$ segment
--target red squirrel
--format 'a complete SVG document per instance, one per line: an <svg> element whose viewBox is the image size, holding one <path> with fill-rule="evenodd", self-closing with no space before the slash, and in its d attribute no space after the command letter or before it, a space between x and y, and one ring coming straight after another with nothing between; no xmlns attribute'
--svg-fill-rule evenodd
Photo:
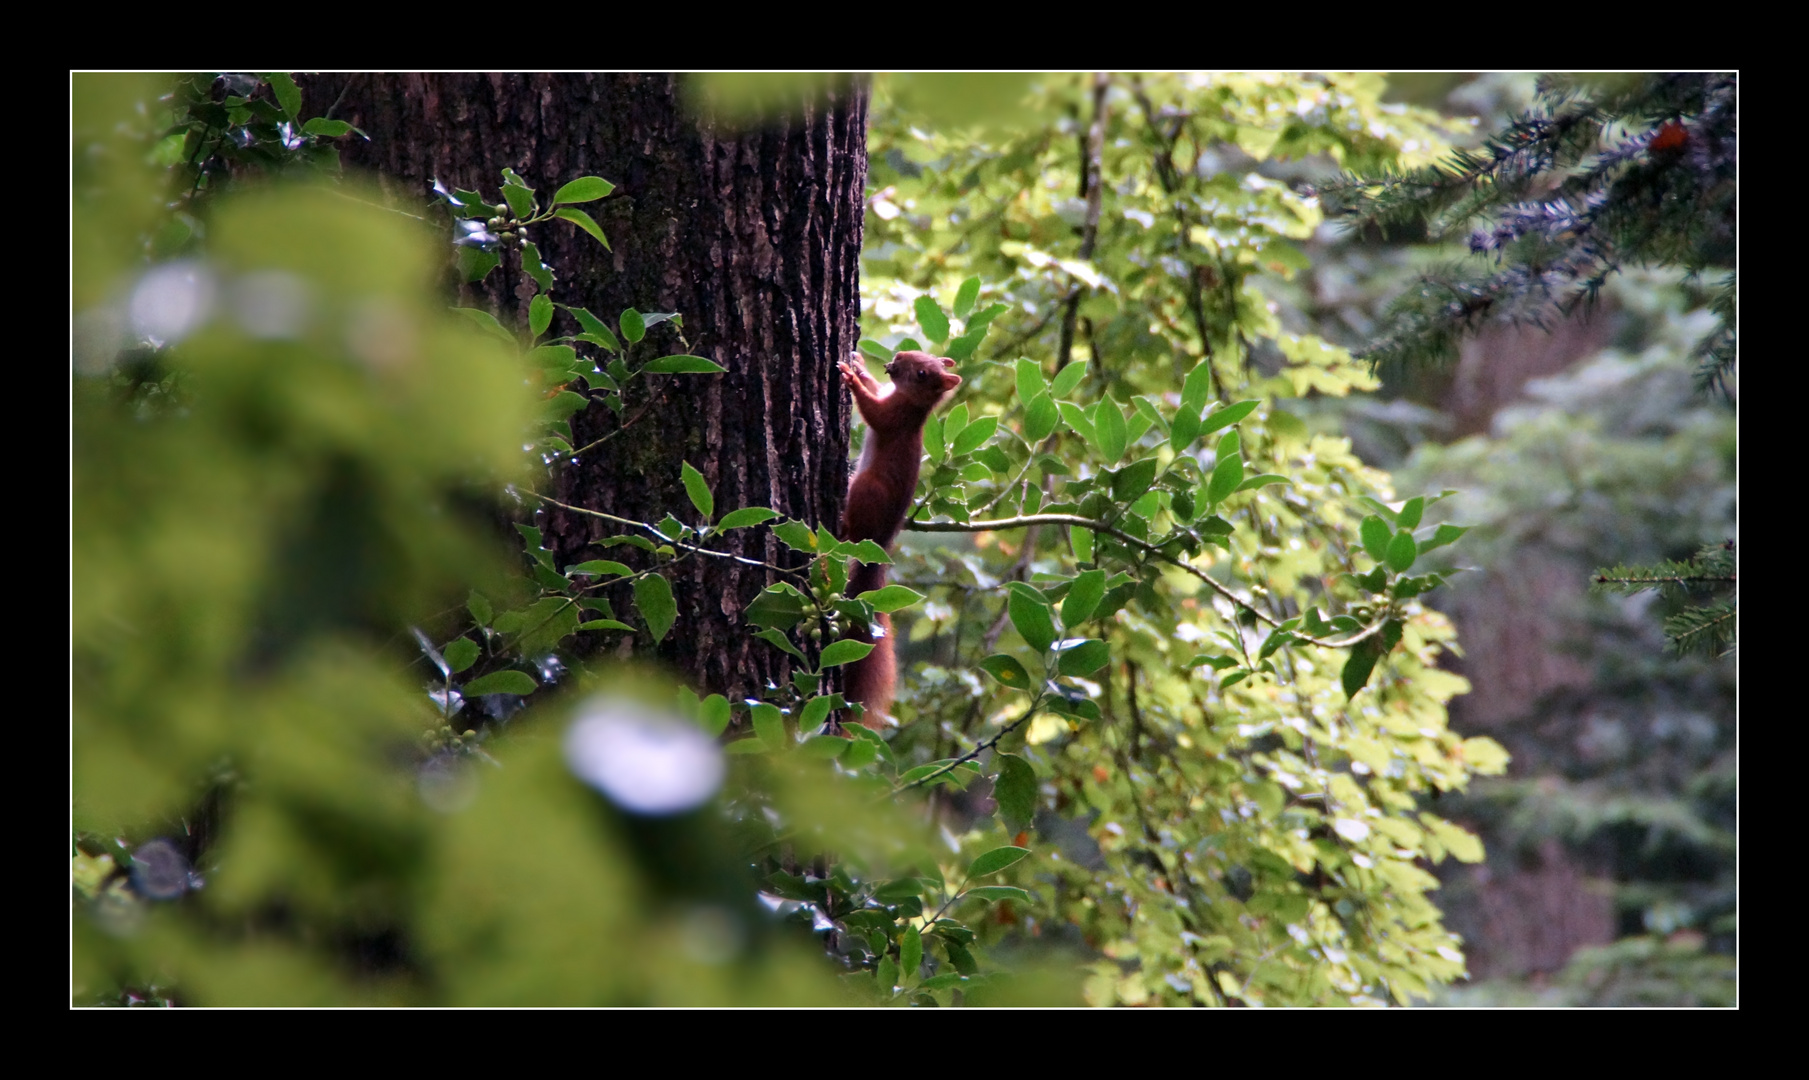
<svg viewBox="0 0 1809 1080"><path fill-rule="evenodd" d="M963 381L953 370L956 361L917 351L902 351L885 368L893 384L882 388L859 361L841 361L840 368L868 430L857 468L850 482L841 536L848 542L871 540L888 550L909 513L919 474L924 424L937 405ZM845 696L866 706L862 722L870 728L881 728L891 707L897 674L890 615L879 613L875 624L855 636L875 646L866 657L847 666ZM855 563L845 594L853 596L885 586L885 564Z"/></svg>

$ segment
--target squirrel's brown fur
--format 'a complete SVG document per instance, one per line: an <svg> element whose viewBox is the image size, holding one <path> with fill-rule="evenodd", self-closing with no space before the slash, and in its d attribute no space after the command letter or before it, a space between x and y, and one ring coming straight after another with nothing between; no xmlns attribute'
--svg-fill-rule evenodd
<svg viewBox="0 0 1809 1080"><path fill-rule="evenodd" d="M851 478L841 536L846 541L872 540L888 550L908 515L919 475L924 424L937 405L962 381L953 371L955 361L916 351L903 351L885 366L893 384L882 388L858 361L843 361L840 368L868 430L857 470ZM865 706L864 724L875 729L883 724L891 706L897 674L890 617L881 612L872 626L855 637L875 645L869 655L847 667L844 696ZM852 597L885 586L885 564L855 563L846 592Z"/></svg>

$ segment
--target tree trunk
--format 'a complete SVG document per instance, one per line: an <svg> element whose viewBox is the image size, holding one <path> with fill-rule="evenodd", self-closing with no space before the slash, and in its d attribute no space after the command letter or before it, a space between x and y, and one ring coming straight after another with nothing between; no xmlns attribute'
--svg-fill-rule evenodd
<svg viewBox="0 0 1809 1080"><path fill-rule="evenodd" d="M560 469L550 482L553 498L649 523L670 514L696 521L680 482L681 460L699 470L714 493L717 515L742 506L766 506L814 525L838 522L847 482L848 405L835 365L855 348L859 322L858 278L866 171L866 95L858 85L796 109L785 122L734 132L685 109L683 80L667 75L485 75L315 76L305 82L309 104L370 133L372 142L345 140L344 161L379 171L397 192L424 199L433 179L496 199L503 167L513 168L547 202L562 183L595 174L618 185L607 199L587 206L613 245L611 252L563 221L536 226L532 238L557 277L551 298L614 322L624 308L681 314L682 330L668 322L649 329L641 357L691 352L717 361L727 374L636 380L620 420L598 402L570 418L577 448L623 430ZM701 689L741 697L790 675L783 653L751 638L741 612L771 573L726 559L692 558L671 573L679 617L657 653ZM637 551L593 546L599 538L634 530L554 508L538 520L560 566ZM529 288L513 255L465 300L492 310L504 324L526 328ZM769 562L798 563L763 527L730 534L737 553ZM609 598L621 612L633 610L627 588ZM553 333L579 329L560 311Z"/></svg>

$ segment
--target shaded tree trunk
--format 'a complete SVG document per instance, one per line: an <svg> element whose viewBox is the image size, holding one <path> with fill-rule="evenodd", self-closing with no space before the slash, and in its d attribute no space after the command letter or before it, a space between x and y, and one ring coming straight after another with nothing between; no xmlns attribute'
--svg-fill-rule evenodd
<svg viewBox="0 0 1809 1080"><path fill-rule="evenodd" d="M558 470L548 492L563 502L652 523L669 514L696 521L680 482L681 460L699 470L713 491L718 515L740 506L764 506L813 524L838 522L846 487L849 407L835 367L859 337L858 278L866 171L866 91L858 85L796 110L785 122L734 132L685 109L683 80L670 75L321 75L306 80L307 105L359 126L372 140L344 145L345 163L376 170L396 194L425 200L433 179L496 199L503 167L513 168L545 200L572 178L596 174L618 185L607 199L587 206L610 239L612 251L562 221L536 227L531 237L558 278L551 298L614 322L623 309L680 313L684 324L651 328L638 356L696 353L721 363L727 374L634 381L621 420L597 402L570 419L577 448L622 431ZM789 675L782 653L749 637L742 610L771 573L726 559L692 558L671 573L679 617L657 654L701 689L741 697ZM633 563L634 548L599 549L595 540L634 530L554 508L538 518L559 566L604 557ZM526 327L530 287L512 254L465 301L491 309L506 326ZM731 534L740 555L788 565L800 562L760 527ZM627 588L609 597L621 613L633 610ZM561 310L552 332L579 330Z"/></svg>

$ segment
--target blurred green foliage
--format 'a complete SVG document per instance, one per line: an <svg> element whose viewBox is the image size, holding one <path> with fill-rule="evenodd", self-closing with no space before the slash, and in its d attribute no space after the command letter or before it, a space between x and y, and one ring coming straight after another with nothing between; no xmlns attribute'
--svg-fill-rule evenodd
<svg viewBox="0 0 1809 1080"><path fill-rule="evenodd" d="M612 808L564 767L544 725L490 746L495 757L423 758L418 739L442 717L411 672L408 624L462 603L474 583L508 595L489 520L504 485L522 478L539 397L517 352L452 314L435 292L446 240L365 187L228 183L244 162L228 163L202 200L192 178L158 159L185 100L159 81L83 75L75 79L75 297L79 352L73 384L73 897L77 905L71 998L77 1003L296 1004L828 1002L837 998L821 974L783 946L758 937L750 888L663 904L688 873L660 877L633 841L644 825ZM160 834L200 862L181 899L151 903L144 840ZM714 812L698 812L664 826L680 842L707 848L725 827ZM178 252L159 253L156 239L172 212L193 219ZM221 105L251 115L226 86Z"/></svg>

